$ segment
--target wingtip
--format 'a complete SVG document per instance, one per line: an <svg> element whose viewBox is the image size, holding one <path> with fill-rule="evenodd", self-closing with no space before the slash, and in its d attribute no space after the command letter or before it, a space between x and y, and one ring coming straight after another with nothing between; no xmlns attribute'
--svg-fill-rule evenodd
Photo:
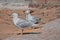
<svg viewBox="0 0 60 40"><path fill-rule="evenodd" d="M38 19L41 20L41 18Z"/></svg>

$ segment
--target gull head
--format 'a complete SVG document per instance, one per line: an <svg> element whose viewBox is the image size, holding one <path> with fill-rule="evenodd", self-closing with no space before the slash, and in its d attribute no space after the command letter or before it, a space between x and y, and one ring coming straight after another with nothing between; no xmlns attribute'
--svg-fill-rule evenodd
<svg viewBox="0 0 60 40"><path fill-rule="evenodd" d="M30 14L30 11L32 10L28 9L26 11L27 14Z"/></svg>
<svg viewBox="0 0 60 40"><path fill-rule="evenodd" d="M12 13L12 17L14 18L19 16L18 15L17 13Z"/></svg>

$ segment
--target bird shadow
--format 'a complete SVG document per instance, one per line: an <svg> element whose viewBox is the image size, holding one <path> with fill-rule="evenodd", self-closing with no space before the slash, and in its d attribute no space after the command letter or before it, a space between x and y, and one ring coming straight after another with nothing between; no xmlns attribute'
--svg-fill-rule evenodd
<svg viewBox="0 0 60 40"><path fill-rule="evenodd" d="M40 32L38 33L33 32L29 33L22 33L25 34L40 34Z"/></svg>
<svg viewBox="0 0 60 40"><path fill-rule="evenodd" d="M41 34L41 32L35 33L37 32L32 32L28 33L23 33L23 35L30 34ZM22 34L20 33L16 34L18 35Z"/></svg>

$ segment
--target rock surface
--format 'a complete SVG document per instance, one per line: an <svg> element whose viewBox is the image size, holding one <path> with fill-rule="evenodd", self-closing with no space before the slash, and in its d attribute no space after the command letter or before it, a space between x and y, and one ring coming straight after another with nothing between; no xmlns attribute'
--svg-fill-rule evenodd
<svg viewBox="0 0 60 40"><path fill-rule="evenodd" d="M3 40L60 40L60 19L56 19L56 20L49 22L45 24L44 23L42 30L44 31L40 34L33 34L21 35L9 37Z"/></svg>

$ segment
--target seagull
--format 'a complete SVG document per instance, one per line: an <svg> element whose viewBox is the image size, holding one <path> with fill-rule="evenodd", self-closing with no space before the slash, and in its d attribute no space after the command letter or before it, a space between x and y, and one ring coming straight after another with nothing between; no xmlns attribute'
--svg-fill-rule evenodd
<svg viewBox="0 0 60 40"><path fill-rule="evenodd" d="M14 20L12 20L14 24L17 28L21 28L22 32L21 30L21 34L23 34L24 29L30 26L36 26L34 23L26 20L24 20L20 18L19 18L17 13L13 13L12 15L13 19Z"/></svg>
<svg viewBox="0 0 60 40"><path fill-rule="evenodd" d="M40 22L41 18L37 18L34 16L32 16L30 12L32 11L29 9L27 9L26 12L26 20L29 21L33 22L34 24L38 24Z"/></svg>

